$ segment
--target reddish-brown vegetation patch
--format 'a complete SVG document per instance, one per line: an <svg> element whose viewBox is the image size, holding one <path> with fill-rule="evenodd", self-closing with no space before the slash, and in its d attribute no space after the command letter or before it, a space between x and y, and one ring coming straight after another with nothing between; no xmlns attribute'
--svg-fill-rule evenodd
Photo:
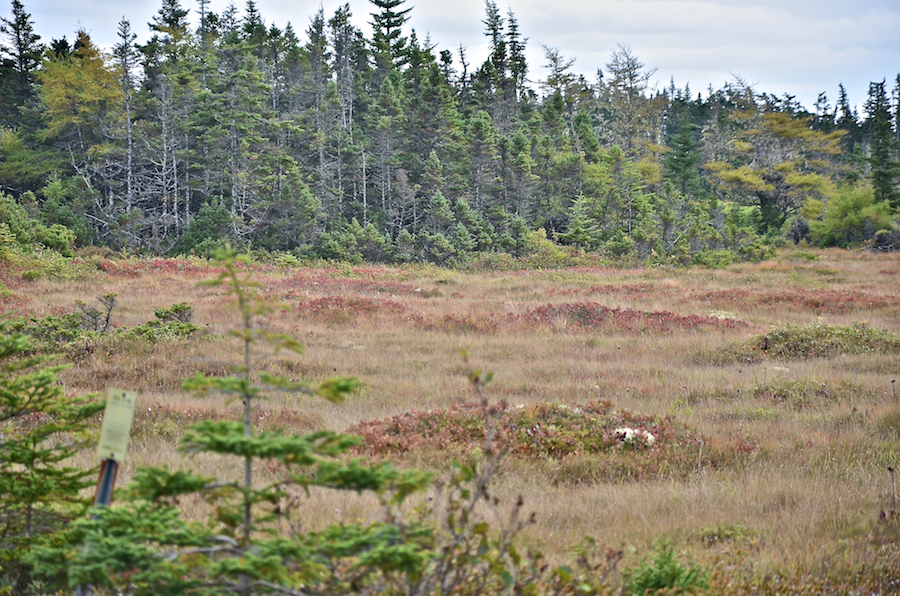
<svg viewBox="0 0 900 596"><path fill-rule="evenodd" d="M189 278L208 278L216 275L221 272L221 268L204 262L181 259L152 259L133 261L102 259L97 264L97 269L113 277L139 277L145 273L166 272ZM258 269L262 266L254 266L253 269Z"/></svg>
<svg viewBox="0 0 900 596"><path fill-rule="evenodd" d="M613 404L605 400L593 400L583 404L545 403L527 406L495 406L486 408L480 404L470 403L422 412L414 411L395 416L391 419L359 423L348 430L364 439L357 451L377 458L400 459L411 454L427 454L444 459L462 456L483 445L487 428L496 425L495 449L505 449L514 458L529 460L554 460L562 466L554 472L554 480L561 482L624 479L639 480L663 475L685 476L700 467L716 469L735 464L757 449L755 445L743 439L720 440L703 437L671 416L657 417L613 409ZM622 427L641 429L654 437L649 442L641 441L625 442L615 431ZM590 458L590 472L578 469L586 457Z"/></svg>
<svg viewBox="0 0 900 596"><path fill-rule="evenodd" d="M835 290L811 290L805 289L779 290L753 290L734 288L735 289L708 291L686 298L684 302L706 301L713 308L729 309L753 304L761 306L777 306L786 305L800 311L811 311L818 314L844 314L863 310L893 306L900 306L900 297L887 297L858 292Z"/></svg>
<svg viewBox="0 0 900 596"><path fill-rule="evenodd" d="M380 279L376 276L384 272L361 270L354 270L349 274L355 277L347 277L345 271L334 269L310 269L295 272L289 277L267 285L271 291L296 295L304 293L327 294L356 294L372 296L400 296L429 297L434 293L416 286L391 280Z"/></svg>
<svg viewBox="0 0 900 596"><path fill-rule="evenodd" d="M393 321L402 320L420 323L422 319L421 315L413 311L408 307L395 301L386 299L375 299L364 297L348 297L332 295L316 298L302 298L296 302L292 311L295 315L331 322L344 322L363 318L388 317Z"/></svg>
<svg viewBox="0 0 900 596"><path fill-rule="evenodd" d="M17 310L21 308L31 300L27 297L8 290L4 290L0 289L0 313Z"/></svg>
<svg viewBox="0 0 900 596"><path fill-rule="evenodd" d="M706 328L723 330L744 329L748 324L735 319L695 315L680 315L667 311L646 312L625 308L611 308L598 303L585 301L576 303L548 304L534 309L519 318L527 326L552 325L558 326L563 322L567 325L587 330L602 329L617 332L671 333L675 331L690 331Z"/></svg>

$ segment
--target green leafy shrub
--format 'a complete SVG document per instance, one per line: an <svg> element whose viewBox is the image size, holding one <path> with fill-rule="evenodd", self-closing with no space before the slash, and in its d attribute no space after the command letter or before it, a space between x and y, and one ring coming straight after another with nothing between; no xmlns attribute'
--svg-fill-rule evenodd
<svg viewBox="0 0 900 596"><path fill-rule="evenodd" d="M391 262L393 258L393 245L389 236L383 235L371 222L364 226L354 219L348 223L341 226L337 229L323 233L319 235L312 250L312 255L318 258L354 264L365 262Z"/></svg>
<svg viewBox="0 0 900 596"><path fill-rule="evenodd" d="M821 218L810 222L810 240L817 245L846 247L859 244L873 238L879 230L892 230L894 226L894 217L888 201L876 202L873 189L869 187L846 186L840 189L837 195L829 201Z"/></svg>
<svg viewBox="0 0 900 596"><path fill-rule="evenodd" d="M718 269L727 267L733 264L736 258L736 254L732 251L724 249L703 249L695 254L692 258L693 264L709 269Z"/></svg>
<svg viewBox="0 0 900 596"><path fill-rule="evenodd" d="M143 325L135 326L126 332L132 335L146 340L151 343L155 343L187 337L199 330L198 326L192 323L186 323L175 320L171 321L152 320Z"/></svg>
<svg viewBox="0 0 900 596"><path fill-rule="evenodd" d="M192 219L187 229L175 249L176 254L186 254L191 252L202 257L212 257L231 236L232 225L232 216L227 206L217 202L204 204Z"/></svg>
<svg viewBox="0 0 900 596"><path fill-rule="evenodd" d="M623 594L627 596L645 596L659 593L674 594L694 593L708 588L707 573L703 568L698 566L686 567L676 559L673 547L668 543L664 542L657 545L654 549L654 553L644 558L637 568L624 571L625 584Z"/></svg>
<svg viewBox="0 0 900 596"><path fill-rule="evenodd" d="M83 317L79 314L74 312L63 312L58 315L50 315L40 318L23 318L15 320L10 323L10 329L28 336L32 341L32 348L44 352L56 352L62 350L66 344L78 341L95 341L98 336L98 332L85 330Z"/></svg>
<svg viewBox="0 0 900 596"><path fill-rule="evenodd" d="M0 255L6 254L8 259L10 251L25 254L31 252L36 245L41 245L54 251L66 257L72 257L76 235L66 227L57 223L47 226L31 216L25 208L10 197L0 193L0 224L5 224L0 242Z"/></svg>
<svg viewBox="0 0 900 596"><path fill-rule="evenodd" d="M87 218L81 210L86 210L85 205L77 205L77 200L73 201L71 197L79 195L77 188L81 178L70 178L64 182L54 175L40 191L46 197L41 207L41 219L45 224L62 226L73 233L72 243L82 246L86 245L93 239L94 235Z"/></svg>
<svg viewBox="0 0 900 596"><path fill-rule="evenodd" d="M188 304L184 302L173 304L170 308L155 309L154 314L160 321L165 322L175 321L183 323L190 323L193 316L193 308Z"/></svg>

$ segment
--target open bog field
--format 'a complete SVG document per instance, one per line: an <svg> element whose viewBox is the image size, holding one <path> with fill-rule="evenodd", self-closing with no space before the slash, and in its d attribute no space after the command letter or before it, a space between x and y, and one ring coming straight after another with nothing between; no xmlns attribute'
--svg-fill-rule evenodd
<svg viewBox="0 0 900 596"><path fill-rule="evenodd" d="M523 531L522 542L560 561L587 535L633 559L667 539L683 557L711 569L713 593L769 593L849 587L883 579L900 565L900 528L891 471L900 459L900 256L858 252L783 252L776 260L715 270L652 269L644 270L583 269L472 273L431 268L329 267L306 269L256 265L254 275L266 297L284 306L259 322L271 330L290 333L306 345L305 355L255 354L261 367L311 381L338 375L358 377L364 388L344 404L276 395L256 412L261 427L305 432L318 427L364 436L360 455L443 472L453 459L474 449L471 406L477 399L465 373L472 367L494 373L484 390L490 401L507 404L500 431L510 450L493 490L502 507L521 495L536 521ZM214 396L199 399L181 390L181 381L196 372L223 373L240 359L237 342L226 335L238 316L221 290L197 284L216 275L215 265L195 260L96 261L97 269L68 281L26 280L20 271L6 270L0 279L9 291L1 307L32 318L63 313L108 293L118 294L111 324L128 328L146 323L156 310L186 301L201 331L187 338L153 342L127 338L65 346L74 367L61 375L69 393L104 392L110 385L139 391L139 408L120 486L140 464L163 464L227 476L235 466L219 460L184 457L176 451L177 438L188 422L204 418L239 418L240 405ZM311 526L327 520L371 515L375 505L363 498L311 494L304 507ZM643 429L654 439L623 442L614 431L623 426Z"/></svg>

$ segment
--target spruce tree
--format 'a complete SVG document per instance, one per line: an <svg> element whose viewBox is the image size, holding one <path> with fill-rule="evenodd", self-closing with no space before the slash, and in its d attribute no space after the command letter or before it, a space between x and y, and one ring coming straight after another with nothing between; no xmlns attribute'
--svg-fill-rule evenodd
<svg viewBox="0 0 900 596"><path fill-rule="evenodd" d="M8 39L7 43L0 46L0 54L8 57L0 66L0 97L3 101L4 107L0 115L11 127L22 122L18 108L25 105L33 96L34 74L40 65L44 47L39 41L41 37L34 32L32 18L19 0L13 0L11 18L0 18L0 30Z"/></svg>
<svg viewBox="0 0 900 596"><path fill-rule="evenodd" d="M402 27L408 20L412 7L400 9L406 0L369 0L380 11L371 14L372 18L373 36L372 43L379 82L386 76L389 70L403 66L407 60L408 38L402 35Z"/></svg>
<svg viewBox="0 0 900 596"><path fill-rule="evenodd" d="M126 140L126 178L125 191L126 211L131 212L135 202L135 194L134 190L135 182L135 153L133 111L134 107L135 80L133 70L136 64L138 53L134 43L137 35L131 31L131 26L129 21L122 19L119 24L118 32L119 42L114 48L113 52L118 66L121 86L123 93L125 112Z"/></svg>
<svg viewBox="0 0 900 596"><path fill-rule="evenodd" d="M679 122L676 129L669 139L668 144L671 150L663 159L667 178L673 182L683 195L689 194L696 195L700 190L700 182L699 165L702 159L701 146L699 138L700 128L696 125L686 121Z"/></svg>
<svg viewBox="0 0 900 596"><path fill-rule="evenodd" d="M894 139L891 108L884 81L877 83L871 83L865 107L868 116L865 125L867 129L869 140L868 162L870 166L870 176L875 192L876 202L888 201L894 209L900 208L900 190L897 185L900 180L900 162L897 155L897 145Z"/></svg>

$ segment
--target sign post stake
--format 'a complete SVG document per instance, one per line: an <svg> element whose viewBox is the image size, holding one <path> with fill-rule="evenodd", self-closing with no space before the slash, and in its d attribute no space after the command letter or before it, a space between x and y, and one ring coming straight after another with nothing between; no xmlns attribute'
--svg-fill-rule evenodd
<svg viewBox="0 0 900 596"><path fill-rule="evenodd" d="M102 423L100 440L98 446L98 454L101 458L100 475L98 481L94 502L94 506L110 506L113 490L118 469L118 463L124 460L133 417L137 392L128 392L118 389L110 389ZM93 589L91 585L77 587L75 596L93 596Z"/></svg>

